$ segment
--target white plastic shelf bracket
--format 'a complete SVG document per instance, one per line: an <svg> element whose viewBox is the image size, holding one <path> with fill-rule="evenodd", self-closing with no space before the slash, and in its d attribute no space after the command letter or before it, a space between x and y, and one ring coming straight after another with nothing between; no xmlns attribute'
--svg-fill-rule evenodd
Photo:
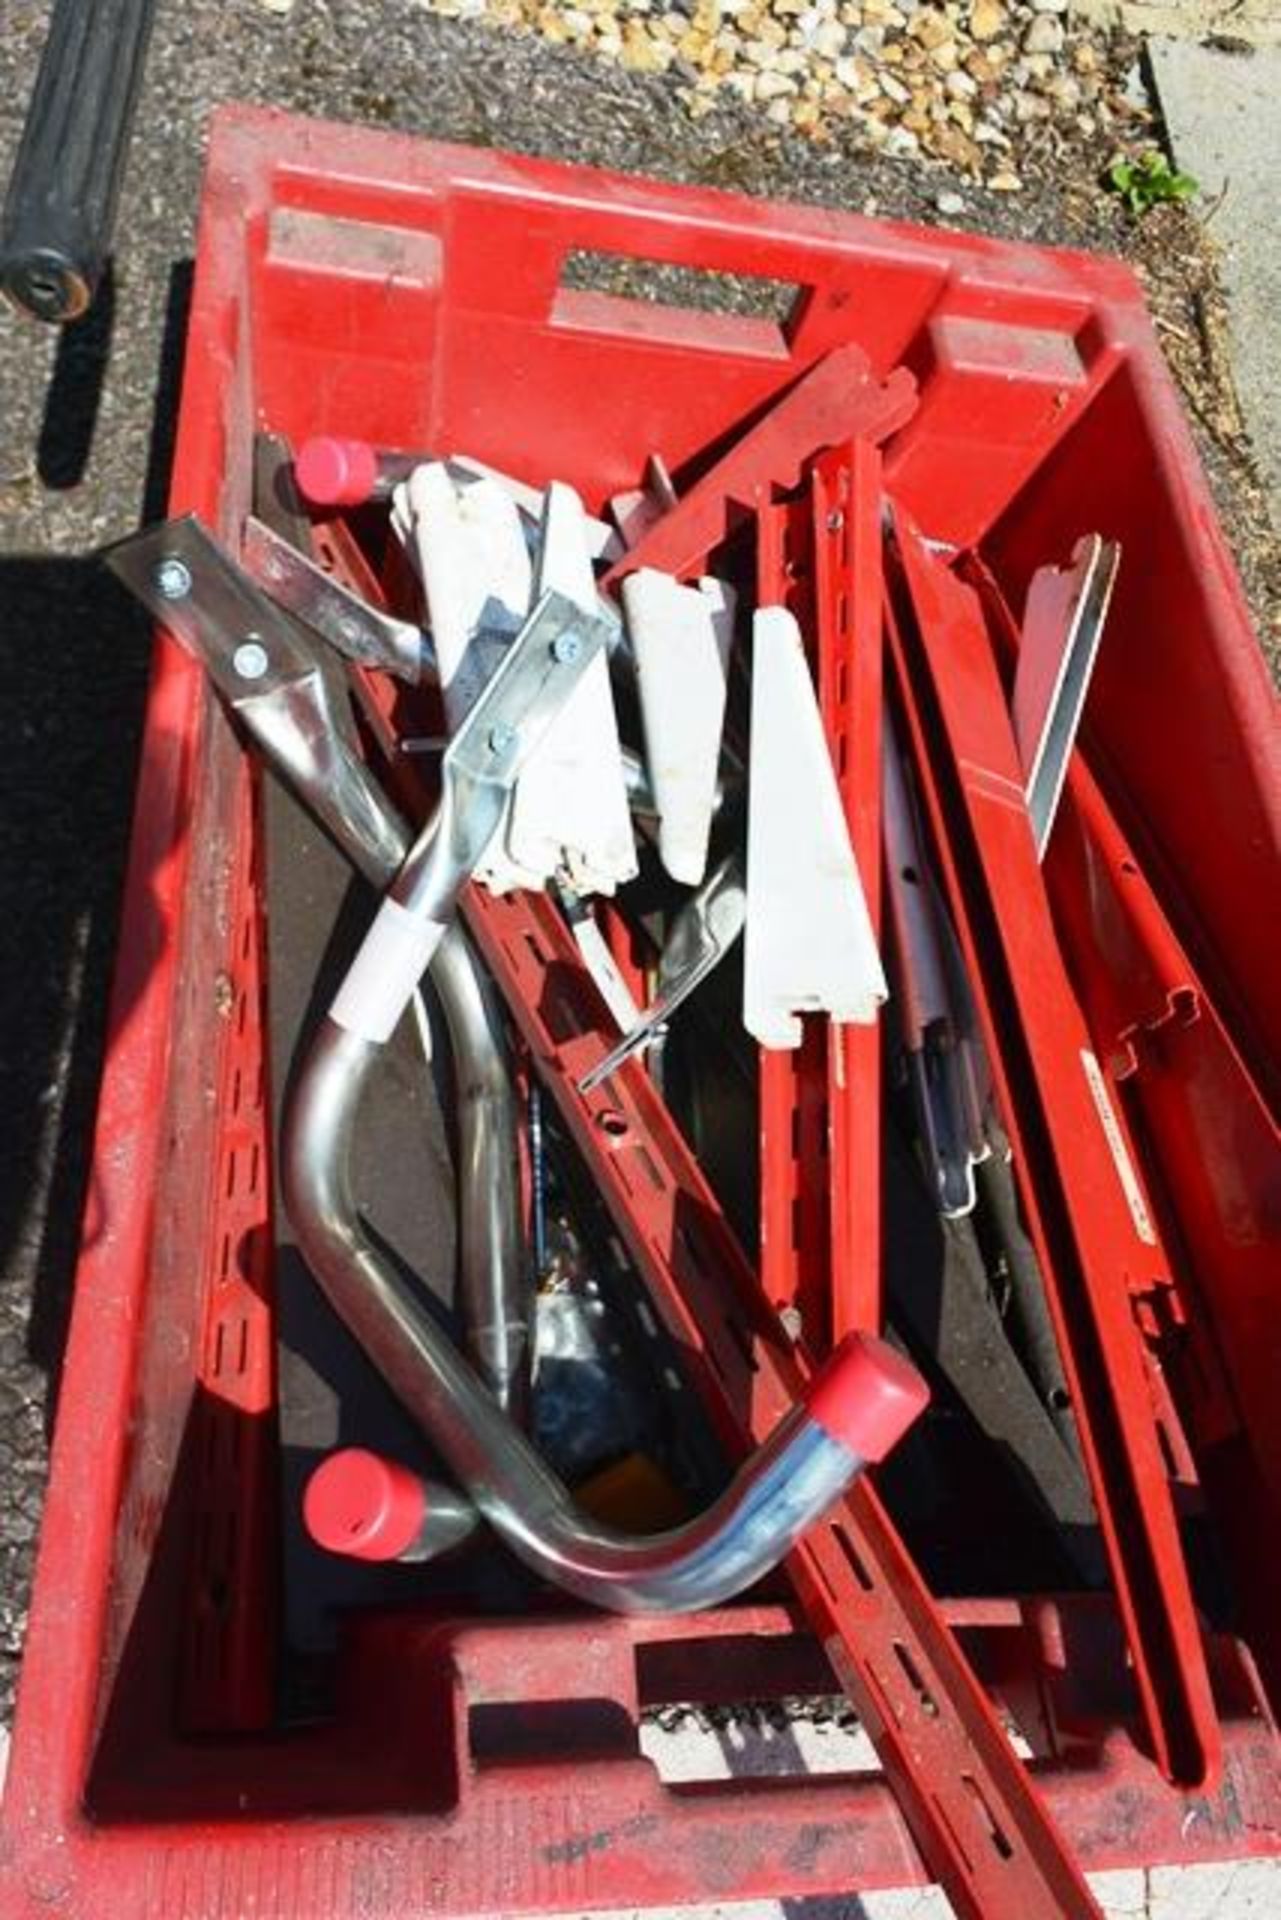
<svg viewBox="0 0 1281 1920"><path fill-rule="evenodd" d="M795 1048L802 1041L801 1013L823 1011L839 1022L872 1024L887 996L887 987L797 622L785 608L760 608L754 616L747 858L747 907L744 973L744 1025L764 1048Z"/></svg>
<svg viewBox="0 0 1281 1920"><path fill-rule="evenodd" d="M507 852L515 866L549 875L562 869L578 894L611 893L638 870L607 659L603 656L593 662L522 775L513 799L506 835ZM583 505L574 490L554 481L545 492L536 584L538 594L554 588L591 614L598 602Z"/></svg>
<svg viewBox="0 0 1281 1920"><path fill-rule="evenodd" d="M658 850L672 878L695 887L704 879L720 755L735 601L730 590L712 579L691 588L658 571L643 569L623 579L622 594L627 625L636 664L648 773L659 817Z"/></svg>

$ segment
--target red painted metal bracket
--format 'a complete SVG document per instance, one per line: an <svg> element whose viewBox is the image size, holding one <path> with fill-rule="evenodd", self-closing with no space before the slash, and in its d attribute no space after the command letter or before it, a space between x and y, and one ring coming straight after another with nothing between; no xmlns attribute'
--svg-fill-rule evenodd
<svg viewBox="0 0 1281 1920"><path fill-rule="evenodd" d="M1281 1591L1258 1552L1258 1542L1281 1529L1281 1320L1276 1311L1276 1281L1281 1269L1281 1217L1275 1204L1281 1127L1170 920L1085 754L1079 750L1070 759L1063 804L1044 862L1050 899L1087 1024L1136 1148L1177 1274L1175 1326L1163 1346L1203 1474L1217 1479L1215 1505L1237 1569L1240 1604L1274 1699L1281 1698ZM993 576L972 556L965 561L1007 668L1017 655L1018 631Z"/></svg>
<svg viewBox="0 0 1281 1920"><path fill-rule="evenodd" d="M269 1725L275 1706L275 1656L270 1625L275 1608L276 1462L276 1355L272 1303L271 1158L270 1109L264 1066L264 921L259 884L251 869L262 843L251 822L257 808L257 777L245 770L233 801L243 817L226 894L235 910L217 983L215 1083L222 1120L212 1164L211 1226L207 1246L215 1268L206 1283L204 1323L200 1334L190 1443L194 1457L188 1609L183 1616L178 1713L185 1730L252 1732Z"/></svg>
<svg viewBox="0 0 1281 1920"><path fill-rule="evenodd" d="M819 1352L854 1327L878 1327L881 1315L880 1178L881 1029L808 1019L800 1049L759 1051L761 1280L770 1303L795 1315L808 1344ZM762 499L757 508L757 603L788 605L807 637L824 721L874 929L880 928L881 454L871 443L859 440L827 454L814 466L804 496L776 505Z"/></svg>
<svg viewBox="0 0 1281 1920"><path fill-rule="evenodd" d="M769 1302L816 1354L827 1349L833 1339L831 1194L829 1176L828 1042L824 1022L809 1017L803 1021L803 1041L797 1049L757 1048L759 1101L760 1281ZM803 497L772 505L763 489L756 509L757 605L785 605L795 616L812 657L816 623L814 556L810 507Z"/></svg>
<svg viewBox="0 0 1281 1920"><path fill-rule="evenodd" d="M881 830L882 578L881 453L867 441L858 440L817 460L810 477L819 698L873 931L880 936ZM831 1337L837 1343L853 1328L879 1329L882 1319L881 1190L882 1028L827 1022L826 1026L830 1252Z"/></svg>
<svg viewBox="0 0 1281 1920"><path fill-rule="evenodd" d="M1004 693L976 596L898 519L899 594L889 625L899 693L906 710L914 756L981 1017L1019 1176L1022 1199L1043 1272L1155 1758L1167 1777L1193 1788L1218 1775L1220 1736L1131 1297L1162 1285L1171 1273L1060 954L1023 797L1022 777Z"/></svg>
<svg viewBox="0 0 1281 1920"><path fill-rule="evenodd" d="M683 576L696 569L732 529L734 509L746 521L763 488L796 486L804 463L820 448L859 436L878 443L904 425L916 408L916 382L905 369L896 369L883 383L876 379L862 349L850 343L834 349L810 369L697 480L612 568L605 578L606 587L644 566Z"/></svg>

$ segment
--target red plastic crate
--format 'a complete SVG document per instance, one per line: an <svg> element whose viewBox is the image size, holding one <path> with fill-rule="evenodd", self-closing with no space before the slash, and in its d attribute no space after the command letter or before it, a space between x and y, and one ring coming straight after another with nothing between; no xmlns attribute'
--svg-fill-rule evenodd
<svg viewBox="0 0 1281 1920"><path fill-rule="evenodd" d="M187 657L162 643L155 662L91 1191L1 1831L1 1912L164 1917L517 1914L661 1900L831 1893L922 1878L921 1860L881 1777L666 1787L636 1751L634 1724L643 1705L804 1692L832 1684L821 1654L787 1609L743 1604L692 1621L631 1623L552 1610L523 1623L378 1616L357 1622L343 1647L335 1718L284 1733L272 1728L274 1387L262 929L253 779ZM1259 939L1259 902L1275 897L1279 835L1274 703L1200 473L1130 274L1116 263L624 180L239 109L218 117L206 186L172 506L232 535L249 499L253 431L354 433L393 445L464 449L531 480L565 477L594 505L635 482L651 449L679 471L834 342L857 338L882 373L905 361L923 382L920 412L886 452L886 481L934 541L976 547L1016 605L1031 569L1095 528L1124 541L1121 582L1091 698L1091 737L1126 793L1129 827L1174 911L1181 948L1215 992L1230 1043L1257 1063L1276 1059L1281 1013L1272 942ZM1210 1645L1226 1762L1215 1788L1190 1798L1164 1785L1125 1730L1133 1717L1105 1604L993 1598L948 1610L976 1667L1025 1736L1053 1812L1086 1867L1281 1851L1281 1768L1248 1654L1223 1637ZM1222 1369L1195 1425L1200 1463L1245 1597L1256 1602L1251 1649L1269 1677L1281 1667L1276 1489L1281 1435L1266 1257L1277 1246L1265 1158L1204 1168L1179 1230L1190 1266L1223 1264L1204 1340ZM575 249L772 278L798 289L784 322L621 300L561 284ZM1131 1118L1174 1133L1200 1087L1195 1024L1138 1023L1151 1058L1121 1081ZM1193 1115L1231 1129L1241 1098L1229 1073Z"/></svg>

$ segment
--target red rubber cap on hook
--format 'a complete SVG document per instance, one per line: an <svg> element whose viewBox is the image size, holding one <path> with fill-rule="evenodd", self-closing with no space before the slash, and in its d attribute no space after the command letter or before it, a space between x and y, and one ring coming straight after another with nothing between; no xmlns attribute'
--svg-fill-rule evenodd
<svg viewBox="0 0 1281 1920"><path fill-rule="evenodd" d="M427 1517L427 1499L421 1478L405 1467L365 1449L349 1448L331 1454L312 1474L304 1493L303 1514L308 1534L317 1545L329 1551L367 1561L396 1561L417 1540Z"/></svg>
<svg viewBox="0 0 1281 1920"><path fill-rule="evenodd" d="M874 1463L884 1458L928 1404L930 1389L911 1362L887 1342L872 1335L857 1332L847 1335L811 1382L804 1398L810 1417L864 1462Z"/></svg>
<svg viewBox="0 0 1281 1920"><path fill-rule="evenodd" d="M316 436L305 441L296 454L294 468L297 484L303 496L314 504L326 506L359 506L372 496L378 476L378 463L374 448L362 440L323 436Z"/></svg>

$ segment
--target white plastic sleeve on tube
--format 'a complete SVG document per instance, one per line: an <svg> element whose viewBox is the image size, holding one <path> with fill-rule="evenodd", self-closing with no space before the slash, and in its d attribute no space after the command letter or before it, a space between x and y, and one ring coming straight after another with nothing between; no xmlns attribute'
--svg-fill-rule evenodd
<svg viewBox="0 0 1281 1920"><path fill-rule="evenodd" d="M384 900L332 1004L330 1016L336 1023L370 1043L385 1044L390 1037L447 929L444 923L418 917L390 898Z"/></svg>

